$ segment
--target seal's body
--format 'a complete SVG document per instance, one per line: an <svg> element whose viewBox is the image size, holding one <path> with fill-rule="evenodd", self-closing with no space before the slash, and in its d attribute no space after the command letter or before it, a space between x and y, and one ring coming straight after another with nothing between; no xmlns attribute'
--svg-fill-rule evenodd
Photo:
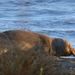
<svg viewBox="0 0 75 75"><path fill-rule="evenodd" d="M51 55L60 55L58 56L65 55L63 56L71 55L71 54L75 55L74 52L75 54L74 48L72 48L72 47L68 41L64 39L58 38L53 38L46 35L40 33L36 33L28 31L18 30L10 30L12 31L7 31L0 33L0 47L1 53L3 49L5 49L10 50L10 49L15 47L20 48L20 49L25 51L26 50L31 48L38 44L42 45L44 47L46 54Z"/></svg>

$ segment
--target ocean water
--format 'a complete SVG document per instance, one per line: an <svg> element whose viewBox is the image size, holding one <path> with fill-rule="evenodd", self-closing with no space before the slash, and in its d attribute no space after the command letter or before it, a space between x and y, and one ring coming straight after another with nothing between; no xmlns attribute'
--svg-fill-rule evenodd
<svg viewBox="0 0 75 75"><path fill-rule="evenodd" d="M75 48L75 0L0 0L0 32L6 31L9 30L25 30L41 33L45 34L52 37L59 38L63 38L69 41L74 48Z"/></svg>

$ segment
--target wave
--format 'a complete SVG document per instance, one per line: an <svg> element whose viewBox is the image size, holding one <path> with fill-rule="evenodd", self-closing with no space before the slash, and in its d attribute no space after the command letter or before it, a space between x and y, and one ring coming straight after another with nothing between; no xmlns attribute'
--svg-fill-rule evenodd
<svg viewBox="0 0 75 75"><path fill-rule="evenodd" d="M75 32L75 29L41 29L44 31L50 31L54 32L58 31L61 32L59 31L70 32Z"/></svg>
<svg viewBox="0 0 75 75"><path fill-rule="evenodd" d="M65 15L65 14L70 12L65 11L55 10L49 9L45 8L47 9L41 9L37 11L38 10L34 11L39 15L43 14L41 15L45 14L48 14L52 16L53 15Z"/></svg>
<svg viewBox="0 0 75 75"><path fill-rule="evenodd" d="M73 2L71 3L75 2L75 0L0 0L1 5L2 3L5 4L9 3L10 4L22 5L26 5L24 6L29 5L34 5L35 4L44 2L49 3L64 2Z"/></svg>
<svg viewBox="0 0 75 75"><path fill-rule="evenodd" d="M21 3L25 3L29 4L31 3L35 3L38 2L36 3L43 2L53 3L58 2L75 2L75 0L16 0L16 1ZM14 1L15 1L15 0L14 0Z"/></svg>

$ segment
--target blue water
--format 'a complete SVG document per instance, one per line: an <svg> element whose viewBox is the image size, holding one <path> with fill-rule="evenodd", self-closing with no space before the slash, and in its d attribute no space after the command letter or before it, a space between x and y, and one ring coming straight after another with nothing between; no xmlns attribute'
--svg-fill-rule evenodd
<svg viewBox="0 0 75 75"><path fill-rule="evenodd" d="M75 0L0 0L0 31L3 32L1 31L14 30L25 30L41 33L45 34L49 36L59 38L63 38L69 41L74 48L75 48Z"/></svg>

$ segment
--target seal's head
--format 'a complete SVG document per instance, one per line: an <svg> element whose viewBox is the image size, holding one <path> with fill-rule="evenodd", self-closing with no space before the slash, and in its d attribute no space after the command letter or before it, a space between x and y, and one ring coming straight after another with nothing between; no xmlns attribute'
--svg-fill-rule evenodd
<svg viewBox="0 0 75 75"><path fill-rule="evenodd" d="M52 42L52 50L56 52L58 54L56 55L63 56L75 55L73 51L74 51L74 49L68 41L64 39L59 38L55 38Z"/></svg>

